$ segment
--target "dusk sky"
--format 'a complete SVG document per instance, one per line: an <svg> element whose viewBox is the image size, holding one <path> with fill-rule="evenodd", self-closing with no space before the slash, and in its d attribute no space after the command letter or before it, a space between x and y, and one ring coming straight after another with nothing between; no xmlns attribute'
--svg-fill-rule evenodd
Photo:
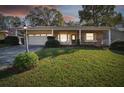
<svg viewBox="0 0 124 93"><path fill-rule="evenodd" d="M0 5L0 13L5 14L3 15L7 15L16 16L23 17L33 8L37 6L33 5L26 5L28 6L24 5L26 6L22 5L5 5L7 6L3 5L4 6ZM68 21L70 20L75 21L79 21L78 11L82 9L81 5L57 5L57 6L51 5L52 6L48 6L46 7L50 7L58 9L63 15L65 20ZM121 12L124 17L124 6L116 6L116 9L114 9L118 12Z"/></svg>

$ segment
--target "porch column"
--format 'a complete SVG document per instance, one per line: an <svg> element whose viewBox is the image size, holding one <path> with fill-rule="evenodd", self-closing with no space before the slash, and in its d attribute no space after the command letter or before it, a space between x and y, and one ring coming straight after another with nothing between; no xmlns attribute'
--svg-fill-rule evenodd
<svg viewBox="0 0 124 93"><path fill-rule="evenodd" d="M81 44L81 29L79 29L79 40Z"/></svg>
<svg viewBox="0 0 124 93"><path fill-rule="evenodd" d="M111 41L111 30L109 28L108 35L108 44L110 47Z"/></svg>
<svg viewBox="0 0 124 93"><path fill-rule="evenodd" d="M18 35L17 28L15 31L15 36L17 36Z"/></svg>
<svg viewBox="0 0 124 93"><path fill-rule="evenodd" d="M54 30L52 28L52 36L54 36Z"/></svg>

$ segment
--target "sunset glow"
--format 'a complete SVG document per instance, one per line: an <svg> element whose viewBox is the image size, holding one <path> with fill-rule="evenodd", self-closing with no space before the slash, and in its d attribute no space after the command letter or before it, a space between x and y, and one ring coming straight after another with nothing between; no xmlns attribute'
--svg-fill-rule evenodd
<svg viewBox="0 0 124 93"><path fill-rule="evenodd" d="M15 16L22 17L26 16L31 9L37 6L38 5L1 5L0 8L0 13L1 13L6 16ZM60 11L63 15L64 19L66 22L71 21L78 21L79 19L78 12L81 8L81 5L48 5L46 6L45 4L45 7L52 8L54 8ZM124 15L124 11L122 10L124 10L124 6L116 6L116 9L115 10L122 13L122 15Z"/></svg>

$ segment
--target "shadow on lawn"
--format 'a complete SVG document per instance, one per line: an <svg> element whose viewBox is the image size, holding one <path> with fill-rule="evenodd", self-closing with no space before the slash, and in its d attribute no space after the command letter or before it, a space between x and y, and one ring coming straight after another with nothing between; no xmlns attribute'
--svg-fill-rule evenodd
<svg viewBox="0 0 124 93"><path fill-rule="evenodd" d="M124 51L114 50L110 49L110 51L117 54L124 55Z"/></svg>
<svg viewBox="0 0 124 93"><path fill-rule="evenodd" d="M42 59L48 57L52 57L52 58L56 57L60 55L72 53L78 50L70 48L69 48L46 48L42 49L39 51L35 53L39 56L39 59Z"/></svg>
<svg viewBox="0 0 124 93"><path fill-rule="evenodd" d="M17 74L25 72L31 70L29 69L30 70L19 71L14 67L11 67L4 69L0 71L0 79L6 78Z"/></svg>
<svg viewBox="0 0 124 93"><path fill-rule="evenodd" d="M11 76L15 74L16 74L18 73L14 71L16 70L12 67L11 67L4 69L0 71L0 79L5 78Z"/></svg>
<svg viewBox="0 0 124 93"><path fill-rule="evenodd" d="M105 50L105 48L100 48L96 47L98 48L94 47L62 47L60 48L44 48L37 52L36 53L39 57L39 59L42 59L48 57L54 58L60 55L73 53L82 49L87 50Z"/></svg>

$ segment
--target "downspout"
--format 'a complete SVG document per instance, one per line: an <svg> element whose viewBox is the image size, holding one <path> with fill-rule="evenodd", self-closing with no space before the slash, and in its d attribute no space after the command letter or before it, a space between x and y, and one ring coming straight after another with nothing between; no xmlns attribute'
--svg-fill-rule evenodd
<svg viewBox="0 0 124 93"><path fill-rule="evenodd" d="M109 29L108 34L108 44L110 47L111 43L111 29Z"/></svg>
<svg viewBox="0 0 124 93"><path fill-rule="evenodd" d="M16 28L15 32L15 36L18 36L18 33Z"/></svg>
<svg viewBox="0 0 124 93"><path fill-rule="evenodd" d="M79 29L79 39L81 45L81 29Z"/></svg>

